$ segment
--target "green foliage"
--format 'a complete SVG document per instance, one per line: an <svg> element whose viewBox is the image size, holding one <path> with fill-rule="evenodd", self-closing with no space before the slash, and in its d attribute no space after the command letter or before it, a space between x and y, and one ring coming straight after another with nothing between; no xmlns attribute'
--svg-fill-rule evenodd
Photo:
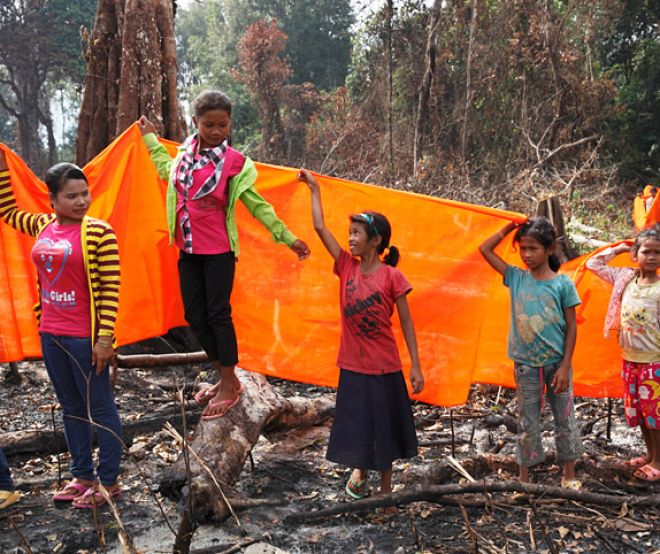
<svg viewBox="0 0 660 554"><path fill-rule="evenodd" d="M83 55L83 47L81 43L81 27L85 27L90 33L93 26L96 10L96 0L79 0L75 2L68 0L47 0L42 9L42 18L48 25L48 32L53 48L52 54L54 59L57 72L56 78L66 77L81 83L84 78L86 65Z"/></svg>
<svg viewBox="0 0 660 554"><path fill-rule="evenodd" d="M603 67L611 74L618 90L617 98L607 128L610 158L621 164L622 177L637 179L641 184L660 178L660 33L658 29L658 15L660 8L659 0L630 0L613 22L613 31L602 39L601 54Z"/></svg>
<svg viewBox="0 0 660 554"><path fill-rule="evenodd" d="M258 140L260 125L258 112L244 86L230 74L238 68L237 46L247 27L262 18L276 18L281 29L288 37L284 54L293 69L291 83L313 82L317 87L331 89L343 84L348 68L351 50L350 33L353 17L349 0L330 2L319 0L204 0L193 3L185 9L179 8L176 19L177 49L183 94L190 100L203 88L218 88L226 92L234 101L233 125L235 145L249 150Z"/></svg>

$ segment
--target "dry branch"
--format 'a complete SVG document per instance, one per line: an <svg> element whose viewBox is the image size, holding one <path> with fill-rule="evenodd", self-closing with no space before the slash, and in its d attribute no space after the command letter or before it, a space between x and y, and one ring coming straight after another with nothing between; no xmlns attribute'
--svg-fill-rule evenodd
<svg viewBox="0 0 660 554"><path fill-rule="evenodd" d="M433 485L418 485L411 489L386 495L340 504L327 508L314 511L305 510L286 517L285 521L289 523L301 523L336 515L341 514L370 511L376 508L404 504L421 501L434 502L448 495L473 494L479 494L499 492L517 492L546 497L557 498L598 505L617 506L623 505L643 507L656 507L660 501L660 494L644 495L625 495L619 496L565 489L560 487L525 483L517 481L498 481L496 482L478 482L465 484Z"/></svg>

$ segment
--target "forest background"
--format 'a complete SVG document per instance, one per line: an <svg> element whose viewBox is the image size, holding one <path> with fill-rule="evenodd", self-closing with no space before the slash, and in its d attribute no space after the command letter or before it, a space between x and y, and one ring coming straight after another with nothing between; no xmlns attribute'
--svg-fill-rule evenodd
<svg viewBox="0 0 660 554"><path fill-rule="evenodd" d="M294 167L302 165L325 174L459 200L531 213L540 197L558 194L568 214L607 225L621 218L629 225L629 201L640 186L657 181L660 174L660 0L406 0L374 2L307 0L173 0L178 71L177 91L184 113L193 97L203 88L221 88L235 101L232 143L259 161ZM76 137L90 40L98 3L93 0L2 0L0 7L0 140L16 150L39 176L54 162L65 160L89 161L76 154Z"/></svg>

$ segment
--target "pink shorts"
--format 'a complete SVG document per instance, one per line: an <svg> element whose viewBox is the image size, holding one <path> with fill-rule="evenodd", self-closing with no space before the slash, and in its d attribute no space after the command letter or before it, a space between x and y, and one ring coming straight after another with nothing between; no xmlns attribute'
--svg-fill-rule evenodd
<svg viewBox="0 0 660 554"><path fill-rule="evenodd" d="M646 363L623 360L622 365L622 376L624 387L624 407L627 424L631 427L642 425L650 429L660 429L660 362Z"/></svg>

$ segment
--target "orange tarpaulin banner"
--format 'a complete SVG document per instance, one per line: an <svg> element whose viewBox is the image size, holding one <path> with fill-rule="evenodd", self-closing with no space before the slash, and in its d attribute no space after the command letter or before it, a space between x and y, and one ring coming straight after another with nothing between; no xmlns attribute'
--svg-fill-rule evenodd
<svg viewBox="0 0 660 554"><path fill-rule="evenodd" d="M368 209L384 212L393 224L393 242L401 251L400 268L414 286L409 301L417 335L426 388L417 398L436 405L464 404L473 381L513 387L512 363L506 357L509 310L508 292L498 274L487 265L478 252L478 244L511 220L523 220L519 214L320 176L326 222L341 243L347 243L348 215ZM290 249L272 242L270 235L239 203L237 211L241 248L232 298L233 316L238 331L240 367L274 376L313 384L336 386L338 374L335 364L340 332L338 281L332 272L333 263L312 228L309 190L296 180L296 169L257 164L259 175L257 187L294 233L309 244L313 255L300 263ZM120 345L165 333L169 328L185 324L178 285L175 248L167 245L164 192L165 184L158 179L136 125L131 127L85 167L93 199L89 215L108 220L117 232L121 257L122 281L116 335ZM36 324L30 307L36 300L36 273L29 257L33 239L19 235L2 222L0 265L0 362L40 356ZM574 362L575 394L600 397L621 395L617 341L602 339L602 324L610 288L583 268L583 257L562 268L572 276L576 274L582 305L578 310L578 344ZM49 211L46 188L17 157L5 148L12 175L12 186L22 210ZM511 263L521 264L509 237L499 248L500 254ZM393 317L405 370L409 366L409 358L397 320ZM163 141L173 151L176 145Z"/></svg>
<svg viewBox="0 0 660 554"><path fill-rule="evenodd" d="M647 185L642 193L634 198L633 205L633 219L635 227L638 231L651 226L660 220L660 201L658 201L659 194L653 194L654 185ZM646 201L653 196L653 200L648 210L646 208Z"/></svg>

